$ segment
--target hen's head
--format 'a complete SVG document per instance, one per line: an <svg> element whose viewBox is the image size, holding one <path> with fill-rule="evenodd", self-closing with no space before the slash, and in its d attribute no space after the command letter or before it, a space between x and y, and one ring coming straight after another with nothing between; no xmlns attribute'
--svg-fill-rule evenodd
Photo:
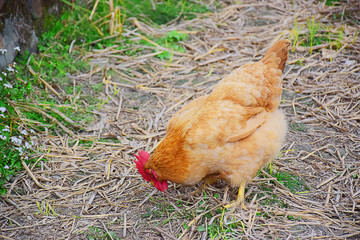
<svg viewBox="0 0 360 240"><path fill-rule="evenodd" d="M144 167L150 156L150 154L144 151L139 151L138 154L140 155L135 155L138 161L135 161L136 166L138 170L138 171L146 181L150 182L159 190L163 192L165 192L165 191L168 187L167 181L159 181L155 172L156 171L154 171L150 169L145 169Z"/></svg>

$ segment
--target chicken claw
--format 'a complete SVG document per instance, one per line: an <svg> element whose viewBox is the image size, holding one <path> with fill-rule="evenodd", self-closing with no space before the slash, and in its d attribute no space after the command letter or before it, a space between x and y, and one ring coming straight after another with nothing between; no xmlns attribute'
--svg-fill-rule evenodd
<svg viewBox="0 0 360 240"><path fill-rule="evenodd" d="M245 201L244 195L245 191L245 187L246 183L244 182L245 183L241 183L239 188L238 195L236 201L232 202L229 204L224 206L225 208L229 208L236 207L240 204L243 210L247 210L247 209L244 203Z"/></svg>

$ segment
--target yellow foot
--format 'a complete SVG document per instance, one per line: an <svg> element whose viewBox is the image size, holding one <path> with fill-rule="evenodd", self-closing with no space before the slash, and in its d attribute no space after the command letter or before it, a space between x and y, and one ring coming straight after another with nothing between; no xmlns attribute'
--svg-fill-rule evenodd
<svg viewBox="0 0 360 240"><path fill-rule="evenodd" d="M233 201L235 202L231 202L231 203L224 206L226 208L231 208L236 207L240 205L242 206L240 207L244 210L248 210L247 209L244 203L245 202L243 202Z"/></svg>
<svg viewBox="0 0 360 240"><path fill-rule="evenodd" d="M239 188L238 195L236 201L233 202L225 206L225 208L230 208L235 207L239 205L241 205L241 206L243 210L247 210L247 208L246 208L244 203L245 201L244 192L245 194L245 188L246 182L242 182L244 183L241 183Z"/></svg>

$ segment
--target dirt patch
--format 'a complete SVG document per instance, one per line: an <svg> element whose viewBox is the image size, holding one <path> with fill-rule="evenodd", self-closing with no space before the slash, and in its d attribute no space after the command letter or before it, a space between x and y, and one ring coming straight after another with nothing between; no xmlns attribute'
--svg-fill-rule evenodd
<svg viewBox="0 0 360 240"><path fill-rule="evenodd" d="M348 18L334 20L333 16L339 9L354 8L348 5L329 7L314 1L277 1L277 5L256 1L247 1L242 4L228 4L219 12L175 25L170 25L158 30L142 24L137 27L147 30L147 34L159 34L177 30L188 31L192 39L183 44L187 53L175 53L171 61L161 60L153 56L154 47L148 47L139 56L129 57L113 49L94 51L84 56L93 66L93 70L85 75L76 76L76 84L93 85L103 82L105 86L103 97L109 100L95 113L98 121L73 137L43 135L38 137L39 160L45 157L53 160L41 163L41 168L30 169L19 175L11 185L9 193L1 197L0 208L3 215L1 221L1 235L10 239L89 239L89 235L101 239L211 239L326 238L342 238L355 239L360 237L360 160L360 133L359 126L360 88L359 79L360 63L358 57L360 47L358 37L359 27ZM250 210L245 211L238 209L225 210L221 206L235 198L237 189L231 189L223 182L195 193L199 186L188 187L171 184L166 194L159 192L142 179L135 169L133 154L139 149L150 151L163 137L167 121L184 104L197 97L208 93L219 80L234 69L250 61L258 61L271 44L281 38L290 38L294 20L305 25L314 15L317 20L344 26L344 35L341 48L336 50L336 56L330 59L317 50L309 54L309 47L297 46L291 54L284 75L284 97L281 107L286 113L289 129L282 153L273 163L272 172L291 174L298 185L292 190L264 169L247 188L246 199ZM133 41L139 41L142 31L124 31L126 35L133 36Z"/></svg>

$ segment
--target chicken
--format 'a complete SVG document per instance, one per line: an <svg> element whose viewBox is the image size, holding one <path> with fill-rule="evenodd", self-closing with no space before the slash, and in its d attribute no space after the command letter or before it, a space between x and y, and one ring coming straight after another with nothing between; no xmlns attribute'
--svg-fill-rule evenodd
<svg viewBox="0 0 360 240"><path fill-rule="evenodd" d="M167 189L167 181L188 185L192 185L204 180L209 182L219 179L225 179L233 186L240 186L237 200L228 206L236 206L240 204L245 210L244 199L244 192L246 184L252 181L259 170L277 156L284 140L287 129L287 125L284 114L278 108L280 103L282 90L282 80L281 76L288 58L288 51L291 44L289 40L281 40L275 44L268 50L263 59L258 62L246 64L232 72L218 83L210 94L193 100L172 116L167 127L167 133L165 137L158 145L151 156L142 150L137 157L137 167L144 179L153 183L161 192Z"/></svg>

